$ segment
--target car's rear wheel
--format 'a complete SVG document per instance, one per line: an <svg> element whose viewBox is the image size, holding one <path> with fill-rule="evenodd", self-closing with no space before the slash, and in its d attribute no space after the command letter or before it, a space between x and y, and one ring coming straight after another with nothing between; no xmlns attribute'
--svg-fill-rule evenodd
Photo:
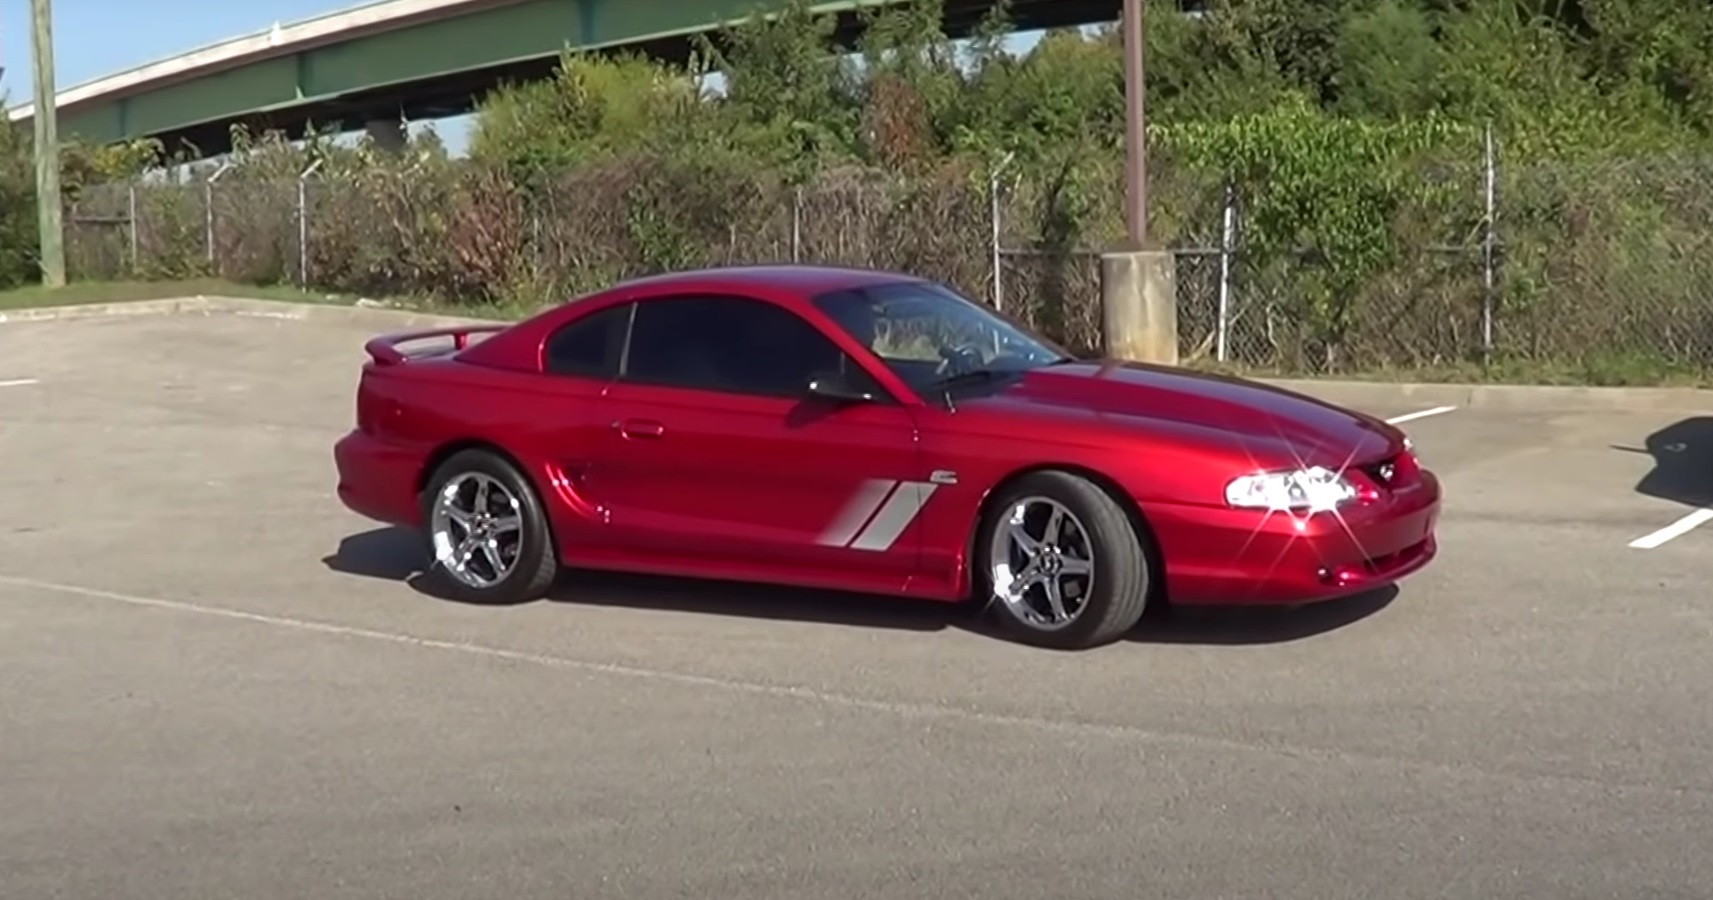
<svg viewBox="0 0 1713 900"><path fill-rule="evenodd" d="M465 450L452 455L435 470L421 499L426 538L431 561L428 573L433 589L453 599L471 603L506 604L537 600L548 593L558 572L558 560L545 511L533 487L517 468L498 454L481 450Z"/></svg>
<svg viewBox="0 0 1713 900"><path fill-rule="evenodd" d="M1146 546L1125 511L1104 491L1086 479L1065 472L1047 471L1029 474L1004 488L993 504L977 547L985 572L990 606L1012 634L1031 644L1068 649L1087 648L1116 641L1139 623L1147 602L1151 567Z"/></svg>

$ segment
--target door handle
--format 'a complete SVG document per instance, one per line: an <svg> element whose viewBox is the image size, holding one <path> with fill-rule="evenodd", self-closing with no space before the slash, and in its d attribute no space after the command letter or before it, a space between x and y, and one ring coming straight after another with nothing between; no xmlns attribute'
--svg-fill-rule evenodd
<svg viewBox="0 0 1713 900"><path fill-rule="evenodd" d="M618 430L624 438L635 440L646 439L658 439L664 435L664 426L655 420L627 419L613 422L613 427Z"/></svg>

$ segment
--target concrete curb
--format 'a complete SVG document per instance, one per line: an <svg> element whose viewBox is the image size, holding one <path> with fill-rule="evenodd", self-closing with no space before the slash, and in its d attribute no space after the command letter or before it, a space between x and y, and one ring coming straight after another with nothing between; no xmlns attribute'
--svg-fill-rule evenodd
<svg viewBox="0 0 1713 900"><path fill-rule="evenodd" d="M343 322L371 327L381 331L472 324L491 324L500 320L432 314L409 310L347 305L302 303L219 296L198 297L209 312L292 319Z"/></svg>
<svg viewBox="0 0 1713 900"><path fill-rule="evenodd" d="M1462 409L1534 411L1637 411L1656 410L1713 411L1713 390L1682 388L1616 387L1380 382L1263 378L1258 381L1351 406L1396 407L1401 403L1413 407L1453 406ZM199 314L232 314L276 319L341 321L382 332L418 328L491 323L497 320L420 313L413 311L361 306L288 302L239 297L201 295L181 298L36 308L0 312L0 324L125 316Z"/></svg>
<svg viewBox="0 0 1713 900"><path fill-rule="evenodd" d="M40 322L97 318L202 314L228 314L275 319L341 321L387 330L483 323L491 320L420 313L415 311L345 305L302 303L235 297L199 295L179 298L30 308L0 312L0 323Z"/></svg>
<svg viewBox="0 0 1713 900"><path fill-rule="evenodd" d="M1594 387L1539 385L1376 382L1293 379L1261 379L1271 384L1310 395L1333 398L1350 405L1395 405L1401 400L1409 405L1424 408L1451 406L1464 409L1531 411L1553 410L1572 411L1643 411L1654 410L1713 411L1713 390L1659 387Z"/></svg>
<svg viewBox="0 0 1713 900"><path fill-rule="evenodd" d="M156 300L28 308L0 312L0 323L52 321L103 317L182 314L203 311L207 309L206 297L187 297Z"/></svg>

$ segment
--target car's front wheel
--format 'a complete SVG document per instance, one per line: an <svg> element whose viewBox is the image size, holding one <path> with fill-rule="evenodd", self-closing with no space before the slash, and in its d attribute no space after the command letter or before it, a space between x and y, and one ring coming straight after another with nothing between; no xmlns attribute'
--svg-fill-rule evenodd
<svg viewBox="0 0 1713 900"><path fill-rule="evenodd" d="M1124 510L1104 491L1086 479L1064 472L1034 472L1003 488L983 526L976 550L983 565L990 606L1012 634L1031 644L1067 649L1087 648L1116 641L1138 624L1146 606L1151 568L1146 547Z"/></svg>
<svg viewBox="0 0 1713 900"><path fill-rule="evenodd" d="M558 560L545 511L530 483L516 467L498 454L482 450L465 450L452 455L435 470L420 500L431 562L428 572L434 591L467 603L510 604L539 599L548 593L558 572Z"/></svg>

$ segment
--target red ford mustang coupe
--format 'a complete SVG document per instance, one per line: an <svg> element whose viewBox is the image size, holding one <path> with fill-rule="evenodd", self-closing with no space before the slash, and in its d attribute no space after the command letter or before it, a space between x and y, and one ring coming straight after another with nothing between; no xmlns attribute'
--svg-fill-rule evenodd
<svg viewBox="0 0 1713 900"><path fill-rule="evenodd" d="M630 281L516 322L415 332L372 339L356 396L356 427L334 447L340 500L358 514L423 532L439 588L470 602L518 602L546 594L561 565L846 590L988 605L1024 642L1082 648L1119 639L1152 604L1299 604L1376 589L1420 569L1433 558L1440 488L1397 428L1366 415L1265 385L1164 367L1079 358L937 282L870 270L781 265L692 271ZM410 354L402 346L432 337L450 345Z"/></svg>

